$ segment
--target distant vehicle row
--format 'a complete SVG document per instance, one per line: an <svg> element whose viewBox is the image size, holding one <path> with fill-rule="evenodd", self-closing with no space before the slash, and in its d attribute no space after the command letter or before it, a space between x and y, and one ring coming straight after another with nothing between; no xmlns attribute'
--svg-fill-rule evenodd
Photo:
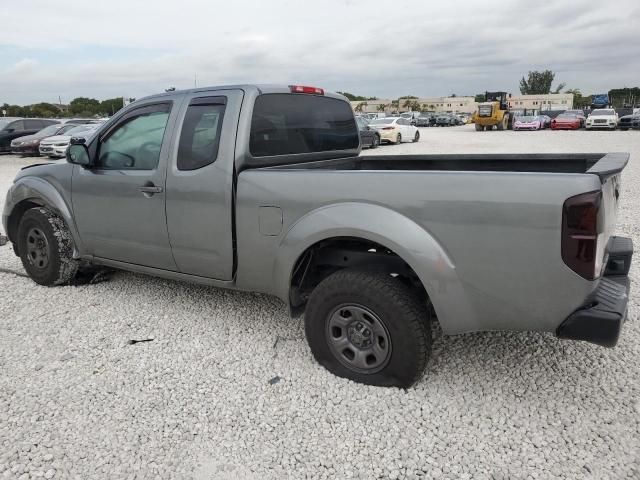
<svg viewBox="0 0 640 480"><path fill-rule="evenodd" d="M0 122L0 152L28 155L46 155L52 157L63 157L70 142L71 137L83 137L95 129L105 119L91 119L79 118L62 120L6 117L1 117Z"/></svg>
<svg viewBox="0 0 640 480"><path fill-rule="evenodd" d="M577 130L583 128L588 130L595 129L603 129L614 130L618 128L625 131L629 129L640 129L640 112L631 115L627 115L619 118L614 109L594 109L587 118L581 110L567 110L556 117L552 119L546 115L530 116L523 116L515 117L513 124L513 130L539 130L549 127L554 130Z"/></svg>

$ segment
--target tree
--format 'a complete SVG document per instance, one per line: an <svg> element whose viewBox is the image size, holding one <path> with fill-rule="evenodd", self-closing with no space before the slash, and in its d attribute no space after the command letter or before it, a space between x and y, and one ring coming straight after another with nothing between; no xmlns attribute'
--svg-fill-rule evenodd
<svg viewBox="0 0 640 480"><path fill-rule="evenodd" d="M111 116L115 114L119 110L123 107L123 101L122 97L118 97L104 100L100 103L99 113L107 116Z"/></svg>
<svg viewBox="0 0 640 480"><path fill-rule="evenodd" d="M41 103L35 104L28 107L30 111L31 116L45 118L57 117L61 114L59 108L50 103L42 102Z"/></svg>
<svg viewBox="0 0 640 480"><path fill-rule="evenodd" d="M383 104L379 104L377 107L377 111L382 112L384 112L388 106L389 105Z"/></svg>
<svg viewBox="0 0 640 480"><path fill-rule="evenodd" d="M399 97L399 100L408 99L415 99L419 98L417 96L407 95L408 96L403 96Z"/></svg>
<svg viewBox="0 0 640 480"><path fill-rule="evenodd" d="M77 97L70 102L69 109L71 113L76 115L89 113L89 117L90 116L100 113L100 102L96 99L84 97Z"/></svg>
<svg viewBox="0 0 640 480"><path fill-rule="evenodd" d="M524 75L520 81L520 91L523 95L542 94L549 94L552 90L552 84L555 77L555 73L549 69L544 71L529 71L526 80ZM554 92L557 93L566 85L562 82Z"/></svg>
<svg viewBox="0 0 640 480"><path fill-rule="evenodd" d="M361 107L361 111L365 111L367 106L368 106L368 104L365 100L365 102L363 102L359 104Z"/></svg>
<svg viewBox="0 0 640 480"><path fill-rule="evenodd" d="M362 112L363 106L362 108L362 103L358 103L354 108L355 111L358 112Z"/></svg>
<svg viewBox="0 0 640 480"><path fill-rule="evenodd" d="M402 108L409 109L412 103L412 101L411 100L407 98L403 103L402 106Z"/></svg>
<svg viewBox="0 0 640 480"><path fill-rule="evenodd" d="M351 101L360 101L373 100L377 100L377 97L368 97L355 95L351 93L347 92L342 92L338 91L337 93L342 95L346 97Z"/></svg>

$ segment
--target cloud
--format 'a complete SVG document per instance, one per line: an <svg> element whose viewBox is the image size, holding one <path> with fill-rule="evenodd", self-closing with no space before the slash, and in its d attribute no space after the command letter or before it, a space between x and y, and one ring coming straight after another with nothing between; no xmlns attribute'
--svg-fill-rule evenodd
<svg viewBox="0 0 640 480"><path fill-rule="evenodd" d="M635 45L640 12L636 0L618 0L616 8L586 0L575 0L571 3L486 0L456 0L444 3L404 0L389 4L389 0L348 1L326 0L320 8L305 2L287 0L255 1L156 0L152 13L144 3L125 0L94 2L28 0L0 8L0 14L5 18L0 46L0 102L23 103L87 95L102 98L121 95L138 97L171 87L191 88L197 75L198 86L231 83L304 83L375 96L472 94L492 88L517 92L519 78L529 70L549 68L557 72L556 83L564 82L585 92L605 91L613 87L636 84L640 74L640 52Z"/></svg>

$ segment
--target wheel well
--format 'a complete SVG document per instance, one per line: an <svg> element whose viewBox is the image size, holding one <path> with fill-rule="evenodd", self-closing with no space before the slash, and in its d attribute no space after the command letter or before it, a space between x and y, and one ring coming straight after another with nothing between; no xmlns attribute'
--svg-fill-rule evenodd
<svg viewBox="0 0 640 480"><path fill-rule="evenodd" d="M395 277L413 289L426 301L430 304L429 297L424 286L415 272L399 255L382 245L366 239L351 237L335 237L318 242L305 250L295 263L292 273L289 298L293 315L300 315L304 310L309 297L317 285L330 275L339 270L346 268L363 268L386 272Z"/></svg>
<svg viewBox="0 0 640 480"><path fill-rule="evenodd" d="M41 205L31 200L23 200L14 206L13 210L8 219L7 226L7 234L14 246L17 252L17 236L19 224L22 217L26 211L32 208L40 206Z"/></svg>

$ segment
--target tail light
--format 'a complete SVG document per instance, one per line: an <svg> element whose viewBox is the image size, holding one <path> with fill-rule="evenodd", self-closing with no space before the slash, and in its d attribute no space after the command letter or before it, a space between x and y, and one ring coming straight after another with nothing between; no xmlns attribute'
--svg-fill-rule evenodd
<svg viewBox="0 0 640 480"><path fill-rule="evenodd" d="M290 89L292 93L314 94L315 95L324 95L324 90L320 88L308 86L294 85L289 85Z"/></svg>
<svg viewBox="0 0 640 480"><path fill-rule="evenodd" d="M383 127L382 130L393 130L394 128L393 126L389 126L387 127Z"/></svg>
<svg viewBox="0 0 640 480"><path fill-rule="evenodd" d="M599 222L599 213L602 200L602 193L598 191L572 196L564 202L562 220L562 241L561 248L563 261L575 272L587 280L593 280L599 276L602 265L602 258L599 258L598 239L600 227Z"/></svg>

